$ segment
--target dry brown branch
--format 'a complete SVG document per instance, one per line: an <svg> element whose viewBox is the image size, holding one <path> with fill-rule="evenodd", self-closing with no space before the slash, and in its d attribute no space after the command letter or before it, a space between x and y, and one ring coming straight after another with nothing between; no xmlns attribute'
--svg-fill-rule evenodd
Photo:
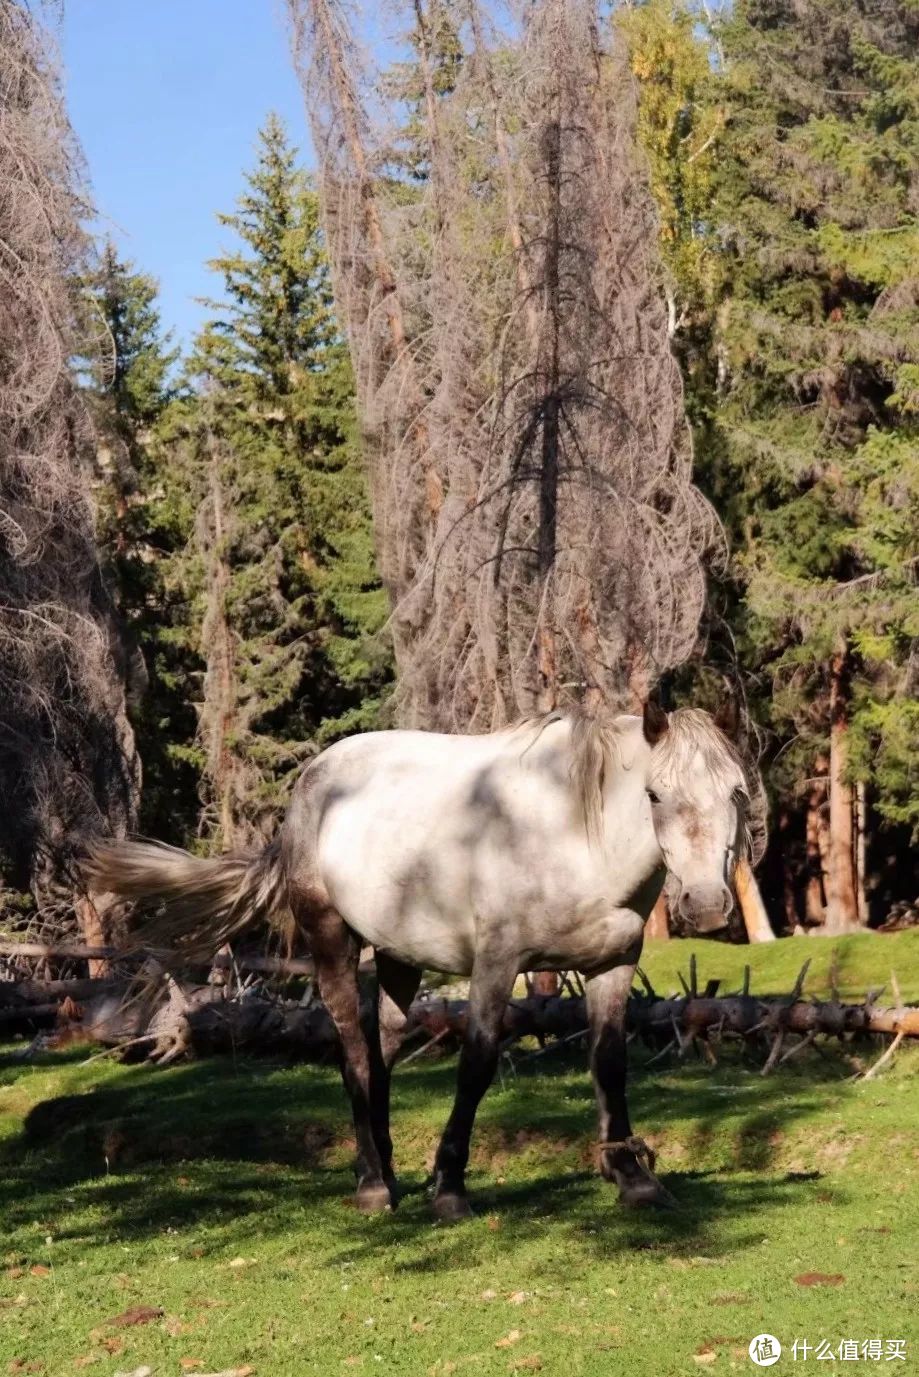
<svg viewBox="0 0 919 1377"><path fill-rule="evenodd" d="M430 727L486 729L571 694L614 707L633 706L662 671L684 660L696 643L705 594L703 561L721 542L717 521L691 482L691 455L678 370L670 352L651 198L635 139L634 88L623 58L587 0L546 0L490 26L491 14L475 0L449 8L463 54L449 90L434 88L430 34L438 0L414 0L409 10L422 95L417 123L426 178L419 186L390 171L385 116L373 128L346 15L336 0L287 0L321 167L324 212L340 308L347 323L373 477L375 523L393 610L403 721Z"/></svg>
<svg viewBox="0 0 919 1377"><path fill-rule="evenodd" d="M365 110L365 77L349 26L347 6L338 0L288 0L294 59L304 87L319 164L319 181L325 231L338 309L348 337L354 368L363 436L371 482L380 569L395 609L391 623L397 658L404 661L425 611L419 588L420 571L429 559L433 534L443 500L443 482L430 447L425 392L416 357L417 341L410 329L386 231L386 191L380 175L380 157Z"/></svg>
<svg viewBox="0 0 919 1377"><path fill-rule="evenodd" d="M80 156L62 104L52 41L40 25L41 7L0 0L0 509L0 780L6 804L0 824L0 848L12 862L17 883L31 886L42 905L51 905L57 892L73 894L68 862L88 834L123 831L132 824L139 782L133 737L125 711L125 651L99 571L88 476L91 434L71 373L71 360L89 349L82 328L80 283L90 249L79 223L87 209L80 186Z"/></svg>
<svg viewBox="0 0 919 1377"><path fill-rule="evenodd" d="M91 947L75 943L0 942L0 956L16 958L39 958L45 960L114 960L125 954L116 947ZM215 970L230 970L235 967L240 970L285 976L311 976L314 972L314 964L309 957L279 957L251 954L228 954L218 953L207 964ZM17 983L17 991L22 986Z"/></svg>

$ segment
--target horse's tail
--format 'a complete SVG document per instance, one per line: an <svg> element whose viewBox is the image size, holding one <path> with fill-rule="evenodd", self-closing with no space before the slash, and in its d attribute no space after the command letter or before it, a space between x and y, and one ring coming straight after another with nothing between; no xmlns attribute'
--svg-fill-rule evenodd
<svg viewBox="0 0 919 1377"><path fill-rule="evenodd" d="M165 949L192 963L209 961L222 945L262 920L270 918L286 905L286 878L279 836L259 854L228 854L211 859L198 858L181 849L155 842L127 841L99 843L91 851L82 869L93 890L110 892L139 904L151 914L131 933L132 948Z"/></svg>

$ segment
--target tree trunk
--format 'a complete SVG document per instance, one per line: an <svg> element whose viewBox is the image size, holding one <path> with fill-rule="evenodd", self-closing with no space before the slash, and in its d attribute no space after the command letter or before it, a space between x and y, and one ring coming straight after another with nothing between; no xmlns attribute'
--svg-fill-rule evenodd
<svg viewBox="0 0 919 1377"><path fill-rule="evenodd" d="M773 930L757 882L747 859L742 859L737 866L735 874L735 888L738 903L750 944L775 940L776 936Z"/></svg>
<svg viewBox="0 0 919 1377"><path fill-rule="evenodd" d="M805 921L808 926L821 926L825 918L824 872L821 836L823 830L822 817L826 794L825 780L821 779L812 785L807 797L806 814L806 862ZM826 763L821 759L815 764L819 774L823 774Z"/></svg>
<svg viewBox="0 0 919 1377"><path fill-rule="evenodd" d="M187 1053L283 1053L327 1058L334 1055L337 1041L334 1025L321 1004L275 1003L257 999L226 1001L210 986L179 985L173 982L168 1002L124 1002L125 987L61 1011L60 1003L0 1005L0 1022L8 1032L11 1025L52 1026L59 1011L66 1016L58 1036L64 1041L77 1036L111 1046L147 1035L155 1045L154 1054L168 1060ZM919 1036L919 1007L880 1008L871 1004L845 1004L835 1001L817 1002L786 995L759 997L737 994L717 997L630 998L626 1026L656 1044L674 1044L675 1027L691 1037L704 1036L707 1029L773 1042L789 1033L807 1036L855 1033ZM502 1034L515 1040L525 1037L573 1039L588 1031L583 998L529 999L511 1001L502 1018ZM409 1029L422 1028L439 1042L449 1035L461 1041L468 1031L469 1001L417 1000L408 1011Z"/></svg>
<svg viewBox="0 0 919 1377"><path fill-rule="evenodd" d="M552 971L537 971L532 974L531 980L533 992L537 995L546 997L558 995L560 987L558 972Z"/></svg>
<svg viewBox="0 0 919 1377"><path fill-rule="evenodd" d="M211 528L205 537L207 572L207 605L202 628L202 650L206 665L200 728L205 743L207 759L206 771L212 803L218 820L219 844L222 849L233 849L238 842L237 791L235 787L235 764L230 744L236 723L238 705L233 632L228 620L227 605L230 578L225 549L226 532L225 509L220 448L212 437L209 441L210 497Z"/></svg>
<svg viewBox="0 0 919 1377"><path fill-rule="evenodd" d="M787 808L782 808L779 817L779 833L781 853L779 860L781 871L783 906L786 927L789 933L795 933L800 927L797 899L795 891L794 875L787 859L788 843L792 828L792 816Z"/></svg>
<svg viewBox="0 0 919 1377"><path fill-rule="evenodd" d="M848 744L848 653L844 650L834 654L831 660L830 675L829 851L828 855L826 932L835 934L859 929L859 922L855 865L854 812L853 789L846 777L849 763Z"/></svg>
<svg viewBox="0 0 919 1377"><path fill-rule="evenodd" d="M829 873L830 869L830 841L829 810L828 801L825 801L816 813L817 838L820 860L821 887L824 900L824 905L820 922L821 927L825 924L827 915L826 904L830 889Z"/></svg>
<svg viewBox="0 0 919 1377"><path fill-rule="evenodd" d="M855 815L856 837L855 854L858 916L860 925L867 927L869 919L869 911L866 881L867 839L867 807L866 786L863 780L856 784L856 808Z"/></svg>
<svg viewBox="0 0 919 1377"><path fill-rule="evenodd" d="M645 938L657 940L670 940L669 923L669 909L665 895L662 893L657 900L645 926Z"/></svg>
<svg viewBox="0 0 919 1377"><path fill-rule="evenodd" d="M88 947L93 949L110 947L112 933L107 931L105 920L106 907L102 895L92 896L86 894L77 896L74 906L78 921L83 942ZM110 960L104 957L92 957L87 962L88 973L91 978L105 978L111 973L112 967Z"/></svg>

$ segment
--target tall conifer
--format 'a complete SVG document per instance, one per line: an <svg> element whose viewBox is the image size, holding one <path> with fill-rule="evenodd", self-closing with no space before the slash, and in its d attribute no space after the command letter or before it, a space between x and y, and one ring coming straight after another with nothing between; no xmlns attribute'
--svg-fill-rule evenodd
<svg viewBox="0 0 919 1377"><path fill-rule="evenodd" d="M224 298L196 341L188 372L198 399L178 425L198 502L195 569L205 671L200 721L206 796L219 844L231 845L267 827L305 754L339 734L374 723L388 677L388 658L379 636L388 610L375 571L371 528L353 415L350 368L334 319L316 200L278 119L271 116L261 134L257 164L234 213L219 216L239 244L209 264L223 278Z"/></svg>

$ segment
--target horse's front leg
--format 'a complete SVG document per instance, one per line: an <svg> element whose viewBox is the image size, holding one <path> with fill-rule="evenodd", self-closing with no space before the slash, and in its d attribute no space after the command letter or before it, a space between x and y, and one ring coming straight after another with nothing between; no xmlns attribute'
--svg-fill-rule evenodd
<svg viewBox="0 0 919 1377"><path fill-rule="evenodd" d="M586 999L590 1030L590 1062L598 1108L598 1136L600 1168L603 1177L618 1184L621 1202L629 1206L674 1204L673 1199L653 1174L654 1154L641 1139L633 1135L629 1116L626 1093L627 1065L626 1030L626 1006L641 948L639 943L623 959L623 963L602 974L589 977L586 982Z"/></svg>
<svg viewBox="0 0 919 1377"><path fill-rule="evenodd" d="M454 1222L471 1215L465 1184L465 1171L468 1160L471 1134L478 1105L492 1081L497 1066L502 1021L518 970L517 956L481 949L476 954L470 987L468 1023L459 1061L455 1101L435 1158L433 1208L438 1217L446 1222Z"/></svg>

